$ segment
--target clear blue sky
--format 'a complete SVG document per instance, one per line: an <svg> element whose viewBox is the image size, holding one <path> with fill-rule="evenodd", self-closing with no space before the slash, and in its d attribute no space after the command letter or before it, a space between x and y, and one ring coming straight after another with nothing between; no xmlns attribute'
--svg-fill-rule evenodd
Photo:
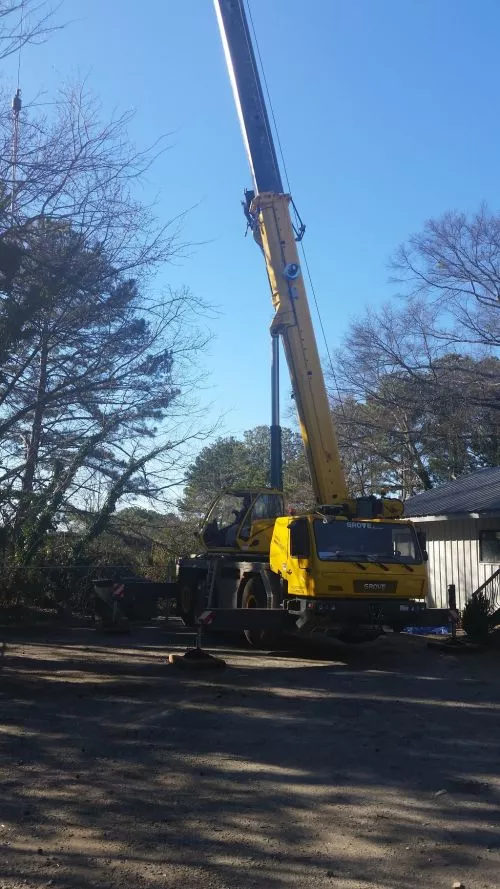
<svg viewBox="0 0 500 889"><path fill-rule="evenodd" d="M492 0L250 0L278 121L295 200L307 225L307 248L330 346L336 347L354 314L391 296L386 262L393 249L428 218L450 209L473 210L485 198L494 210L499 206L500 120L500 63L499 58L500 2ZM165 271L164 281L174 286L186 284L201 297L219 306L221 314L211 324L216 338L205 360L214 414L225 411L225 430L236 433L269 420L269 324L272 313L262 257L250 238L245 239L240 199L250 181L211 0L65 0L58 17L73 23L42 46L23 51L21 79L25 104L43 89L50 100L60 81L86 75L90 87L101 96L105 111L138 109L130 135L141 145L168 131L170 148L150 176L151 193L160 192L160 212L165 220L192 206L182 235L197 245L185 259ZM14 86L14 63L3 62L2 75L6 87Z"/></svg>

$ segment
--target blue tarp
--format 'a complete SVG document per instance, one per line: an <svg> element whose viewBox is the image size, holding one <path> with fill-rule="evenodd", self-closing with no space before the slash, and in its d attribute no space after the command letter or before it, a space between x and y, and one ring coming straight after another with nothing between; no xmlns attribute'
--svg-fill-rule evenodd
<svg viewBox="0 0 500 889"><path fill-rule="evenodd" d="M405 628L404 628L403 632L414 635L451 635L451 626L427 627L410 626Z"/></svg>

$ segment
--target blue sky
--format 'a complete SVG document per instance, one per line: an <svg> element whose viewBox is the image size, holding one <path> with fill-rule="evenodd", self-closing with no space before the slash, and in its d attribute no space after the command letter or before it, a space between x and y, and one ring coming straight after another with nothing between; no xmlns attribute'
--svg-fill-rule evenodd
<svg viewBox="0 0 500 889"><path fill-rule="evenodd" d="M295 201L307 226L307 250L330 347L336 348L353 317L368 304L379 304L391 296L387 267L390 253L428 218L452 209L473 210L484 200L498 210L499 185L500 5L497 0L266 0L250 1L280 131ZM263 261L251 238L245 239L240 199L250 180L211 0L65 0L57 17L71 23L42 46L23 50L21 82L25 104L41 92L40 101L50 101L61 80L84 78L101 99L105 113L133 108L137 111L130 133L141 146L168 132L169 150L149 175L148 193L159 194L159 213L166 220L189 208L182 237L197 246L162 275L162 284L189 286L198 296L219 307L219 315L209 323L216 337L204 360L213 416L224 413L224 431L236 433L269 420L269 325L272 314ZM15 89L14 60L1 66L4 84Z"/></svg>

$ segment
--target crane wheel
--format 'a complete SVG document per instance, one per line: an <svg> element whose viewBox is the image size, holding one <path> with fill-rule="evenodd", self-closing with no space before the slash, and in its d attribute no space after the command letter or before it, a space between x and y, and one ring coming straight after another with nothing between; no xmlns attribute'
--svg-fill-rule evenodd
<svg viewBox="0 0 500 889"><path fill-rule="evenodd" d="M177 599L178 603L179 613L186 626L195 626L196 618L195 612L197 596L197 585L196 583L184 581L181 586Z"/></svg>
<svg viewBox="0 0 500 889"><path fill-rule="evenodd" d="M263 584L259 577L253 577L247 581L243 591L241 606L243 608L267 608L267 598ZM275 631L263 630L245 630L244 633L249 644L253 647L261 649L271 649L278 647L279 637Z"/></svg>

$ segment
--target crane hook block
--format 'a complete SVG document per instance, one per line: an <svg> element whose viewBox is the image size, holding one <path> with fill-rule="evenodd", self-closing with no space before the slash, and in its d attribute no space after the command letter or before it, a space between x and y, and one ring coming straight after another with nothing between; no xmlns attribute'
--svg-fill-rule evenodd
<svg viewBox="0 0 500 889"><path fill-rule="evenodd" d="M22 105L21 98L21 92L19 88L18 88L14 97L12 101L12 108L15 114L19 114Z"/></svg>
<svg viewBox="0 0 500 889"><path fill-rule="evenodd" d="M296 280L300 276L301 272L300 266L296 263L290 263L285 266L284 271L284 276L289 280Z"/></svg>

